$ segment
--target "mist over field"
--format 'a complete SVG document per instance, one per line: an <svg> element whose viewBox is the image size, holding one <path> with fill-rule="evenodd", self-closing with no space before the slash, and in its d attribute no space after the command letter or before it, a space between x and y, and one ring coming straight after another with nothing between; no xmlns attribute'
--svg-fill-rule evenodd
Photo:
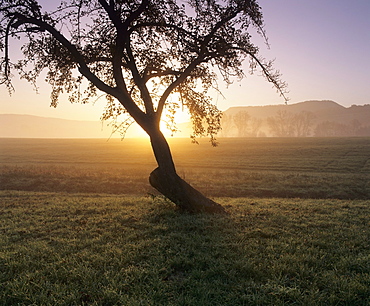
<svg viewBox="0 0 370 306"><path fill-rule="evenodd" d="M267 137L271 136L286 137L309 137L313 136L322 137L365 136L370 136L370 105L344 107L332 101L308 101L304 102L284 105L250 106L231 107L224 112L222 122L222 130L218 136L223 137ZM101 122L71 120L24 115L0 114L0 137L29 138L113 138L122 136L117 132L112 134L113 129L109 121ZM181 122L177 124L178 131L172 135L175 137L189 137L192 132L191 122ZM134 124L129 129L125 137L147 137L140 127ZM163 127L164 132L169 138L172 134Z"/></svg>
<svg viewBox="0 0 370 306"><path fill-rule="evenodd" d="M343 138L316 138L312 137L302 138L239 138L219 138L219 147L212 148L207 139L201 139L199 145L192 144L190 139L174 138L170 141L179 175L201 190L206 195L216 197L238 197L242 196L362 199L370 199L370 140L365 137ZM115 139L32 139L2 139L0 141L0 188L14 190L127 194L145 195L156 192L148 183L149 173L157 166L148 139L126 139L122 141Z"/></svg>

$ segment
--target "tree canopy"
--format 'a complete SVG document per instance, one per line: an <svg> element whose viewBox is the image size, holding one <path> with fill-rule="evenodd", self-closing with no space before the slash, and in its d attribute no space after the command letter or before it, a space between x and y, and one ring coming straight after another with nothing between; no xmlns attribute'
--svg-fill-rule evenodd
<svg viewBox="0 0 370 306"><path fill-rule="evenodd" d="M208 94L210 88L217 88L217 77L221 76L224 82L231 83L234 77L240 79L244 77L242 61L249 58L251 71L259 67L266 78L275 85L280 93L284 94L285 84L281 82L279 73L273 70L271 62L267 62L258 56L258 47L252 44L250 30L253 26L264 37L263 21L261 9L256 1L235 0L221 1L182 1L168 0L154 1L144 0L140 1L100 0L95 1L79 0L63 1L54 11L46 12L36 0L3 0L0 6L1 16L1 47L3 54L1 61L1 81L12 91L11 76L13 70L17 70L23 78L35 84L42 71L47 70L46 81L52 86L51 105L56 107L61 92L69 93L69 101L86 103L102 91L106 96L108 103L102 119L114 118L126 112L146 130L148 122L153 120L157 125L166 107L171 120L178 107L188 108L193 123L194 137L207 134L213 138L220 128L220 114ZM25 39L22 48L23 58L14 63L8 50L11 38ZM130 125L128 119L122 127ZM89 83L83 86L85 77Z"/></svg>
<svg viewBox="0 0 370 306"><path fill-rule="evenodd" d="M86 103L102 94L106 97L107 105L102 119L116 118L121 115L128 114L128 119L116 124L116 128L126 129L133 119L149 134L159 170L152 173L151 184L164 193L175 202L186 206L189 201L198 206L200 201L183 181L178 178L169 148L160 130L160 122L163 114L166 109L170 126L174 125L174 114L179 107L188 109L193 125L193 137L209 135L212 143L216 145L215 136L220 129L221 113L213 103L209 95L210 88L217 88L217 77L229 84L235 79L244 78L243 61L248 59L251 72L259 69L264 77L276 87L280 94L284 95L285 83L281 81L279 72L274 70L271 62L260 57L258 48L252 41L252 28L265 38L264 25L261 9L256 0L92 0L63 0L53 11L45 11L37 0L2 0L0 6L0 48L2 52L0 71L0 83L4 84L12 91L11 77L15 70L23 78L35 85L42 72L46 70L46 80L51 86L51 106L57 106L61 93L67 93L70 101ZM23 57L15 62L9 50L12 38L21 40ZM179 189L186 189L191 199L184 200Z"/></svg>

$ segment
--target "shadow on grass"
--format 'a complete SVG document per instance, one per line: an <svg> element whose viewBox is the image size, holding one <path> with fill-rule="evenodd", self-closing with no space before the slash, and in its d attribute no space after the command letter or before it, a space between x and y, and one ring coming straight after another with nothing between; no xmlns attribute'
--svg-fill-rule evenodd
<svg viewBox="0 0 370 306"><path fill-rule="evenodd" d="M365 261L370 258L364 254L369 248L369 244L364 243L368 234L365 227L366 217L357 215L364 210L363 204L357 206L352 203L349 207L339 207L339 201L323 202L308 201L297 206L299 200L287 203L275 198L266 201L246 199L236 201L229 207L232 213L228 216L180 213L164 201L160 202L147 217L152 228L150 233L156 238L150 251L160 254L157 267L159 284L159 295L154 295L151 300L154 304L195 305L368 305L370 290L368 276L370 271ZM232 203L231 199L225 199L223 204Z"/></svg>
<svg viewBox="0 0 370 306"><path fill-rule="evenodd" d="M368 218L370 208L368 202L266 199L218 199L231 211L230 215L189 214L180 212L170 203L158 196L153 199L133 197L84 195L65 195L45 193L0 192L1 207L0 258L0 305L241 305L367 305L370 301L369 237Z"/></svg>
<svg viewBox="0 0 370 306"><path fill-rule="evenodd" d="M193 214L181 212L170 203L160 197L154 199L152 210L143 217L148 225L146 236L151 237L148 245L144 244L137 254L137 264L141 272L148 271L144 275L136 274L134 278L134 288L141 290L141 296L146 296L147 300L142 300L149 305L286 305L286 303L303 304L315 299L320 306L320 300L323 304L328 295L315 292L316 288L305 288L296 273L297 263L290 270L285 262L279 266L279 254L292 252L283 234L281 227L288 219L282 214L271 219L274 213L257 205L255 210L248 208L256 204L252 200L244 201L238 206L226 204L231 200L225 199L223 204L232 211L230 215ZM148 275L152 278L150 282L145 282ZM294 258L295 262L301 260Z"/></svg>
<svg viewBox="0 0 370 306"><path fill-rule="evenodd" d="M262 273L245 258L240 257L242 253L237 237L237 229L231 216L202 214L190 214L178 211L171 205L162 200L155 210L147 216L149 221L152 225L152 235L156 238L149 253L156 252L159 256L158 264L159 278L162 287L167 289L166 294L158 296L156 303L162 303L166 304L172 301L176 305L237 305L248 301L243 295L245 281L255 282L259 280ZM238 281L243 279L242 284Z"/></svg>

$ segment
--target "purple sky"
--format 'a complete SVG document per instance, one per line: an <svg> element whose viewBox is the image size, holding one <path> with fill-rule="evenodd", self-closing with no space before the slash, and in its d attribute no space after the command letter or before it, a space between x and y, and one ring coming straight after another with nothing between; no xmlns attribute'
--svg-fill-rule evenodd
<svg viewBox="0 0 370 306"><path fill-rule="evenodd" d="M370 104L370 0L264 0L259 0L264 14L265 26L271 49L267 49L262 40L256 36L257 41L261 41L261 54L268 59L275 59L275 67L281 71L284 80L288 83L290 103L294 103L309 100L333 100L344 106ZM5 88L0 88L1 101L0 106L0 113L15 113L84 120L98 120L105 103L102 99L94 105L70 105L66 98L60 102L58 108L54 109L49 107L49 88L41 85L40 94L36 95L28 83L15 81L16 92L11 98L7 94ZM285 102L262 77L254 76L249 76L240 83L236 83L223 91L225 98L215 95L215 101L220 109L224 110L231 106L252 105L280 104Z"/></svg>
<svg viewBox="0 0 370 306"><path fill-rule="evenodd" d="M347 1L343 0L313 0L309 1L291 0L276 0L272 1L262 0L260 3L264 11L267 31L270 38L271 48L271 53L276 56L276 63L281 69L290 85L292 102L304 99L331 99L346 105L353 103L358 104L370 103L370 0L364 0Z"/></svg>

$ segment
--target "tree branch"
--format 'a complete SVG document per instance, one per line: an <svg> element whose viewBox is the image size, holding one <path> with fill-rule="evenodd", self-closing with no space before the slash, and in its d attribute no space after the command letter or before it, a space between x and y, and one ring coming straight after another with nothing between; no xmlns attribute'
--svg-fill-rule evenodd
<svg viewBox="0 0 370 306"><path fill-rule="evenodd" d="M149 0L143 0L137 9L138 10L133 11L129 16L124 23L125 29L125 30L129 28L130 24L142 14L148 5L149 4Z"/></svg>
<svg viewBox="0 0 370 306"><path fill-rule="evenodd" d="M114 7L114 2L111 0L109 5L105 0L99 0L100 5L101 4L116 28L117 33L116 42L116 47L113 58L113 73L117 86L128 93L128 91L124 79L122 71L122 63L123 51L126 50L129 58L127 65L133 76L134 81L140 90L147 114L154 114L154 109L151 97L143 79L140 77L130 45L130 36L127 29L134 20L137 19L147 6L149 2L148 0L143 0L139 7L128 16L123 23Z"/></svg>
<svg viewBox="0 0 370 306"><path fill-rule="evenodd" d="M128 94L127 87L123 76L121 66L122 68L122 56L124 48L123 28L123 24L119 16L114 8L114 2L110 0L109 4L104 0L98 0L101 5L108 15L110 19L113 23L115 27L117 32L116 43L116 48L114 53L112 62L113 68L113 74L117 87L121 89L124 92Z"/></svg>
<svg viewBox="0 0 370 306"><path fill-rule="evenodd" d="M183 33L190 37L191 37L196 40L197 38L197 36L190 32L174 24L172 24L161 22L143 22L145 23L140 23L135 25L131 27L128 31L130 35L135 31L141 28L148 27L160 27L173 29Z"/></svg>
<svg viewBox="0 0 370 306"><path fill-rule="evenodd" d="M10 29L13 25L13 23L16 19L16 17L12 17L7 25L5 32L5 49L4 68L5 80L0 84L4 83L8 83L9 81L10 70L9 65L9 41Z"/></svg>
<svg viewBox="0 0 370 306"><path fill-rule="evenodd" d="M119 16L117 15L115 10L114 9L114 2L112 1L111 0L109 4L104 0L98 0L98 1L107 13L110 19L113 23L116 28L117 29L121 27L122 26L122 22Z"/></svg>
<svg viewBox="0 0 370 306"><path fill-rule="evenodd" d="M177 70L167 69L161 71L160 69L153 67L146 67L143 76L143 81L146 83L152 78L165 76L172 75L179 75L183 72ZM154 73L150 73L150 71L157 71Z"/></svg>
<svg viewBox="0 0 370 306"><path fill-rule="evenodd" d="M37 19L33 17L27 17L19 13L14 13L15 17L24 24L28 23L36 25L44 29L48 32L68 50L72 55L75 58L76 62L79 66L78 68L81 73L87 78L96 86L101 90L105 92L114 96L116 95L115 89L106 84L102 81L93 73L91 71L88 67L82 55L77 49L63 34L47 23L41 20Z"/></svg>
<svg viewBox="0 0 370 306"><path fill-rule="evenodd" d="M201 51L198 57L192 62L188 66L180 75L175 81L170 84L164 92L160 99L158 103L157 111L156 112L158 122L163 112L165 103L168 97L175 88L184 81L199 64L202 63L207 53L208 53L206 49L209 43L214 36L217 31L225 24L229 21L233 19L241 10L236 10L236 11L224 18L218 22L216 24L211 30L207 36L202 40L198 40L201 45Z"/></svg>
<svg viewBox="0 0 370 306"><path fill-rule="evenodd" d="M142 99L143 99L147 115L148 114L153 115L154 113L154 108L152 100L144 78L140 76L140 74L137 68L135 61L130 44L130 42L127 42L125 48L128 54L129 58L128 65L132 74L134 81L138 87L140 91Z"/></svg>
<svg viewBox="0 0 370 306"><path fill-rule="evenodd" d="M165 103L168 97L174 89L184 81L198 65L202 62L203 58L201 57L197 57L196 59L191 62L188 66L179 76L179 77L168 86L162 95L158 103L157 111L156 112L157 121L158 123L162 115Z"/></svg>
<svg viewBox="0 0 370 306"><path fill-rule="evenodd" d="M14 13L14 17L21 21L22 25L27 23L36 25L44 29L48 32L69 51L75 60L78 65L78 69L80 73L84 76L100 90L104 92L117 98L120 102L135 119L140 124L145 123L144 114L140 109L134 102L130 96L127 91L123 91L116 87L112 87L108 85L99 78L91 71L86 62L82 54L77 50L76 46L71 43L65 36L53 27L47 23L39 19L32 17L27 17L19 13Z"/></svg>
<svg viewBox="0 0 370 306"><path fill-rule="evenodd" d="M271 68L271 62L264 64L261 59L260 59L253 53L243 48L238 47L234 47L230 49L238 50L243 52L252 58L258 65L261 69L263 74L267 80L269 82L273 84L280 96L284 98L285 102L289 102L289 98L286 96L287 92L286 87L287 89L287 84L284 82L280 80L280 75L279 71L277 71L273 72Z"/></svg>

